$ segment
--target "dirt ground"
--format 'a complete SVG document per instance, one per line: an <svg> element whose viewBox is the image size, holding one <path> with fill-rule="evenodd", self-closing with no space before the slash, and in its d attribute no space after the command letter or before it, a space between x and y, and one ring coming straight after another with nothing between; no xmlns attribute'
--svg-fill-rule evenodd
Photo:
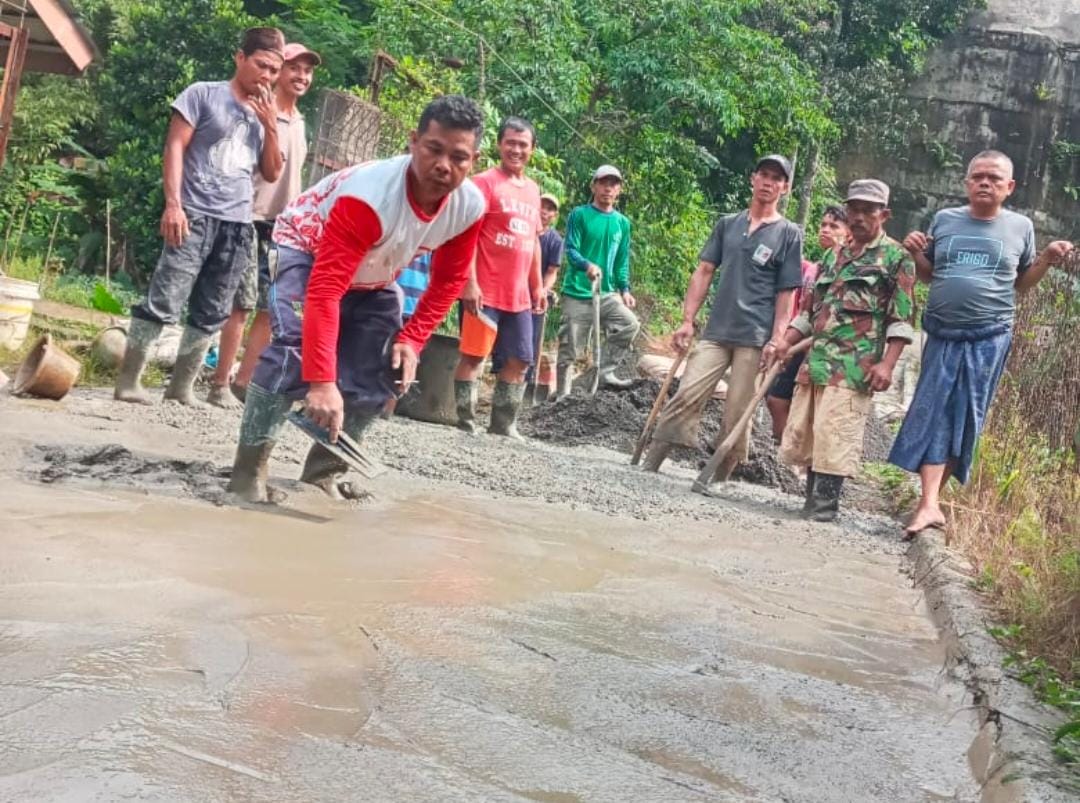
<svg viewBox="0 0 1080 803"><path fill-rule="evenodd" d="M658 477L630 468L626 455L593 443L569 447L534 439L522 444L404 420L379 421L366 445L391 470L370 484L376 500L362 504L333 503L294 482L307 444L297 430L286 431L272 467L272 481L291 493L285 506L234 506L224 490L239 416L227 411L115 404L105 391L77 390L60 404L0 396L0 550L0 798L11 800L339 801L344 800L731 801L975 800L979 794L964 756L976 733L963 688L943 674L944 648L904 567L895 522L849 508L837 525L810 525L793 515L802 500L766 487L735 481L708 498L687 491L695 466L677 464Z"/></svg>

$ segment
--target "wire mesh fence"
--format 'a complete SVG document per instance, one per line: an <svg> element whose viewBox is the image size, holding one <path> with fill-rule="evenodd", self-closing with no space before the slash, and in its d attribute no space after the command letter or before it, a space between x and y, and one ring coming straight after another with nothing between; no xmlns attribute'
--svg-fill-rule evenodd
<svg viewBox="0 0 1080 803"><path fill-rule="evenodd" d="M307 178L307 186L314 184L327 175L352 165L374 159L385 154L380 147L383 115L377 106L351 93L328 89L323 91Z"/></svg>

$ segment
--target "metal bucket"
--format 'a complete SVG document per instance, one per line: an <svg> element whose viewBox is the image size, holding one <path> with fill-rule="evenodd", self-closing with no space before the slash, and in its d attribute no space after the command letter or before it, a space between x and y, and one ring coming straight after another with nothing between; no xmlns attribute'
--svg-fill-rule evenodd
<svg viewBox="0 0 1080 803"><path fill-rule="evenodd" d="M34 307L34 302L40 298L38 283L0 276L0 346L13 351L18 349L26 339Z"/></svg>
<svg viewBox="0 0 1080 803"><path fill-rule="evenodd" d="M436 334L430 340L420 356L417 372L417 385L398 402L394 413L418 420L454 426L457 422L453 377L459 360L459 338Z"/></svg>
<svg viewBox="0 0 1080 803"><path fill-rule="evenodd" d="M50 334L45 334L38 341L30 353L20 366L14 382L13 393L20 395L32 395L57 400L62 399L75 384L81 369L80 363L53 343Z"/></svg>

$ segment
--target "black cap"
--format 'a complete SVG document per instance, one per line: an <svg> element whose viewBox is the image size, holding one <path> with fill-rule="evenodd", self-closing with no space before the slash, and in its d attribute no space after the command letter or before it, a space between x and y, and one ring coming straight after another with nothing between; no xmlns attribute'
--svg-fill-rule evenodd
<svg viewBox="0 0 1080 803"><path fill-rule="evenodd" d="M793 170L791 162L785 156L777 154L770 154L759 158L755 165L754 172L756 172L765 164L770 163L774 164L780 168L789 182L791 181Z"/></svg>

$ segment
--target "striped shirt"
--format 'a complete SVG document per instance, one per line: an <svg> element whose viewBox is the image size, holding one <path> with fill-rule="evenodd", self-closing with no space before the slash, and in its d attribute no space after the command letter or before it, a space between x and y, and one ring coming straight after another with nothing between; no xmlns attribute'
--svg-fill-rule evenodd
<svg viewBox="0 0 1080 803"><path fill-rule="evenodd" d="M429 274L431 259L430 252L422 252L398 275L397 282L403 293L402 315L406 319L410 318L414 313L419 301L420 297L427 288L429 281Z"/></svg>

